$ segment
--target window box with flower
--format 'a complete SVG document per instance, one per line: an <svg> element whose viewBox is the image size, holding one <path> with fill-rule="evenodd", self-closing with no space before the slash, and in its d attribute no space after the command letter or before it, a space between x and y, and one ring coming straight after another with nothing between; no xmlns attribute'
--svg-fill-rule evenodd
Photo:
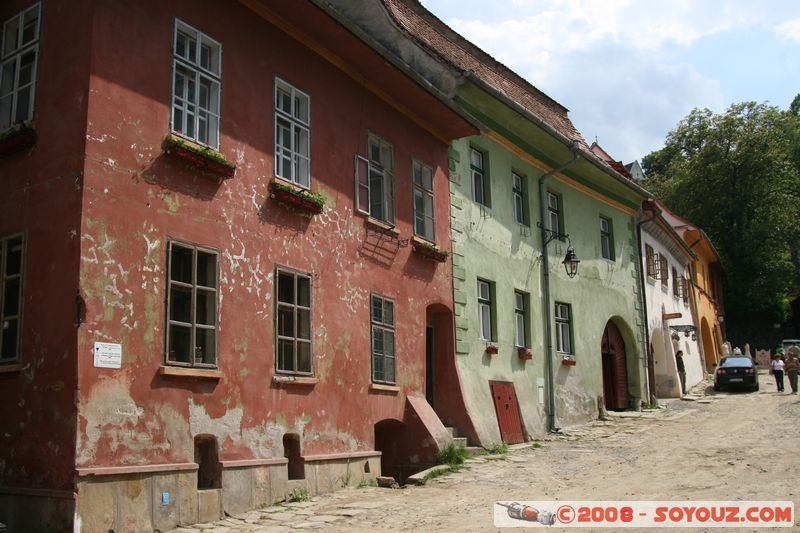
<svg viewBox="0 0 800 533"><path fill-rule="evenodd" d="M576 359L572 356L564 356L562 359L562 365L567 366L576 366L577 362Z"/></svg>
<svg viewBox="0 0 800 533"><path fill-rule="evenodd" d="M533 352L531 348L525 347L518 347L518 356L520 360L531 360L533 357Z"/></svg>
<svg viewBox="0 0 800 533"><path fill-rule="evenodd" d="M4 157L22 151L35 145L36 141L36 132L33 122L21 122L14 125L6 131L0 134L0 157Z"/></svg>
<svg viewBox="0 0 800 533"><path fill-rule="evenodd" d="M487 344L486 346L485 353L492 355L497 354L499 350L497 345L491 344Z"/></svg>
<svg viewBox="0 0 800 533"><path fill-rule="evenodd" d="M325 198L320 192L313 192L306 189L283 182L277 178L270 182L269 189L270 198L288 207L294 208L312 215L322 213L325 205Z"/></svg>
<svg viewBox="0 0 800 533"><path fill-rule="evenodd" d="M180 160L191 166L216 176L221 179L228 179L234 177L236 166L225 158L223 155L207 146L204 146L182 138L176 135L170 134L165 140L163 146L165 154Z"/></svg>
<svg viewBox="0 0 800 533"><path fill-rule="evenodd" d="M434 244L416 237L412 239L412 248L414 252L419 254L424 257L440 263L446 262L449 252L438 247Z"/></svg>

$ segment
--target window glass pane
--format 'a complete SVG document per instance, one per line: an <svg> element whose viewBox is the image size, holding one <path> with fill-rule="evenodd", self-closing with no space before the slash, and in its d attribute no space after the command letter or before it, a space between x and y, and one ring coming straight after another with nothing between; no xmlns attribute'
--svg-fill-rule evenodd
<svg viewBox="0 0 800 533"><path fill-rule="evenodd" d="M478 284L479 294L479 298L487 300L491 299L490 298L490 288L488 283L483 282L479 282Z"/></svg>
<svg viewBox="0 0 800 533"><path fill-rule="evenodd" d="M191 334L191 328L174 325L169 325L169 336L168 361L188 363L193 362L190 356Z"/></svg>
<svg viewBox="0 0 800 533"><path fill-rule="evenodd" d="M22 242L21 238L16 238L8 241L7 248L8 253L7 257L5 275L10 276L21 274L22 256Z"/></svg>
<svg viewBox="0 0 800 533"><path fill-rule="evenodd" d="M8 21L3 30L3 55L4 55L16 50L18 44L20 28L20 18L15 16L12 20Z"/></svg>
<svg viewBox="0 0 800 533"><path fill-rule="evenodd" d="M310 278L305 277L301 276L297 276L297 304L306 307L310 307L311 302L310 301L311 297L310 290Z"/></svg>
<svg viewBox="0 0 800 533"><path fill-rule="evenodd" d="M296 370L300 372L311 373L312 369L311 364L311 344L307 342L297 341L297 368Z"/></svg>
<svg viewBox="0 0 800 533"><path fill-rule="evenodd" d="M382 355L384 354L384 343L383 330L382 328L374 327L373 330L373 354Z"/></svg>
<svg viewBox="0 0 800 533"><path fill-rule="evenodd" d="M7 128L12 124L11 115L12 98L13 97L9 96L5 98L0 98L0 131Z"/></svg>
<svg viewBox="0 0 800 533"><path fill-rule="evenodd" d="M295 100L295 118L304 123L308 125L309 119L309 100L307 96L302 94L296 93Z"/></svg>
<svg viewBox="0 0 800 533"><path fill-rule="evenodd" d="M199 363L211 365L216 364L216 331L212 329L196 329L195 363Z"/></svg>
<svg viewBox="0 0 800 533"><path fill-rule="evenodd" d="M38 25L39 9L38 6L36 8L32 9L25 13L23 19L22 42L23 46L33 42L38 36Z"/></svg>
<svg viewBox="0 0 800 533"><path fill-rule="evenodd" d="M386 220L386 214L384 203L384 172L380 169L376 167L370 167L369 177L370 197L370 215L381 220Z"/></svg>
<svg viewBox="0 0 800 533"><path fill-rule="evenodd" d="M291 304L295 303L294 284L294 277L290 274L281 272L278 276L278 301Z"/></svg>
<svg viewBox="0 0 800 533"><path fill-rule="evenodd" d="M385 381L384 362L384 357L377 355L373 355L373 379L376 381Z"/></svg>
<svg viewBox="0 0 800 533"><path fill-rule="evenodd" d="M297 339L311 340L311 322L310 311L305 309L297 309Z"/></svg>
<svg viewBox="0 0 800 533"><path fill-rule="evenodd" d="M7 96L13 91L16 66L16 58L13 58L5 62L0 70L0 96Z"/></svg>
<svg viewBox="0 0 800 533"><path fill-rule="evenodd" d="M4 359L14 359L18 357L17 349L18 339L19 319L5 319L2 324L2 343L0 346L0 356Z"/></svg>
<svg viewBox="0 0 800 533"><path fill-rule="evenodd" d="M524 315L518 313L516 316L516 345L522 347L526 346L525 339L525 332Z"/></svg>
<svg viewBox="0 0 800 533"><path fill-rule="evenodd" d="M383 318L382 306L383 302L381 298L374 296L372 298L372 321L378 322L382 322Z"/></svg>
<svg viewBox="0 0 800 533"><path fill-rule="evenodd" d="M192 283L192 274L193 250L191 249L172 244L171 248L170 271L170 279L174 281L179 281L185 283Z"/></svg>
<svg viewBox="0 0 800 533"><path fill-rule="evenodd" d="M216 258L216 254L214 254L198 251L197 254L197 285L205 287L216 288Z"/></svg>
<svg viewBox="0 0 800 533"><path fill-rule="evenodd" d="M491 308L487 305L480 305L481 333L481 338L485 340L491 340L492 337L491 332Z"/></svg>
<svg viewBox="0 0 800 533"><path fill-rule="evenodd" d="M21 90L17 94L17 106L15 111L14 122L24 122L31 118L29 115L31 100L31 86Z"/></svg>
<svg viewBox="0 0 800 533"><path fill-rule="evenodd" d="M171 310L169 319L172 320L187 323L192 323L191 314L191 308L192 290L184 287L172 286L170 289L170 306Z"/></svg>
<svg viewBox="0 0 800 533"><path fill-rule="evenodd" d="M482 169L483 165L482 160L483 162L483 156L478 150L470 149L470 164L478 168Z"/></svg>
<svg viewBox="0 0 800 533"><path fill-rule="evenodd" d="M295 150L300 156L308 157L309 153L309 135L307 130L300 128L296 128L295 145Z"/></svg>
<svg viewBox="0 0 800 533"><path fill-rule="evenodd" d="M309 160L306 158L298 156L296 163L296 167L297 177L296 182L302 186L308 188L310 185L310 177Z"/></svg>
<svg viewBox="0 0 800 533"><path fill-rule="evenodd" d="M474 171L472 172L473 178L473 183L474 199L477 203L484 204L485 202L483 177L481 173Z"/></svg>
<svg viewBox="0 0 800 533"><path fill-rule="evenodd" d="M278 351L277 355L278 361L278 369L286 371L295 371L294 354L294 342L290 340L278 340Z"/></svg>
<svg viewBox="0 0 800 533"><path fill-rule="evenodd" d="M278 310L278 336L295 338L295 329L294 320L295 316L293 308L289 307L280 306Z"/></svg>
<svg viewBox="0 0 800 533"><path fill-rule="evenodd" d="M292 103L291 95L289 91L283 86L279 84L277 89L276 100L276 105L279 110L287 114L287 115L291 115L292 111L291 107Z"/></svg>
<svg viewBox="0 0 800 533"><path fill-rule="evenodd" d="M197 324L209 325L212 326L216 325L216 293L214 292L198 289L196 293L196 315L195 320Z"/></svg>
<svg viewBox="0 0 800 533"><path fill-rule="evenodd" d="M552 193L548 193L548 204L550 208L554 210L558 210L558 197Z"/></svg>
<svg viewBox="0 0 800 533"><path fill-rule="evenodd" d="M19 315L19 301L20 285L21 277L6 280L3 293L3 317L6 318Z"/></svg>
<svg viewBox="0 0 800 533"><path fill-rule="evenodd" d="M390 326L394 326L394 305L392 301L388 300L384 300L384 319L383 321L385 325Z"/></svg>
<svg viewBox="0 0 800 533"><path fill-rule="evenodd" d="M550 221L550 229L553 231L558 232L559 230L559 218L557 213L551 212L549 217Z"/></svg>
<svg viewBox="0 0 800 533"><path fill-rule="evenodd" d="M515 306L516 310L520 310L520 311L524 310L524 297L523 295L519 293L515 293Z"/></svg>

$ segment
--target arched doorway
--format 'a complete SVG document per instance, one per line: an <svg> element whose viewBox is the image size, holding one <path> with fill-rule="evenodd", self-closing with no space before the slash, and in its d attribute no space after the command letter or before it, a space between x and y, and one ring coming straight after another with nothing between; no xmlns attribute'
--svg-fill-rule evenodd
<svg viewBox="0 0 800 533"><path fill-rule="evenodd" d="M706 369L707 373L714 373L717 362L715 348L715 344L707 321L704 316L701 321L701 331L702 345Z"/></svg>
<svg viewBox="0 0 800 533"><path fill-rule="evenodd" d="M607 410L623 410L629 408L629 399L627 361L625 350L625 343L619 330L613 321L609 320L604 331L601 343L604 401Z"/></svg>

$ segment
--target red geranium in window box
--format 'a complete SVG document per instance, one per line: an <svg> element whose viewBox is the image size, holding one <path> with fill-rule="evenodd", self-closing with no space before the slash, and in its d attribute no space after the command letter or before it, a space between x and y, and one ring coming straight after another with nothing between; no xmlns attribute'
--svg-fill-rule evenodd
<svg viewBox="0 0 800 533"><path fill-rule="evenodd" d="M574 357L564 357L562 360L562 365L567 366L576 366L577 362Z"/></svg>
<svg viewBox="0 0 800 533"><path fill-rule="evenodd" d="M414 238L412 241L412 248L414 252L437 262L445 262L449 254L446 250L443 250L431 243Z"/></svg>
<svg viewBox="0 0 800 533"><path fill-rule="evenodd" d="M13 126L7 131L0 135L0 157L10 155L21 151L31 147L36 144L36 132L32 123L20 123Z"/></svg>
<svg viewBox="0 0 800 533"><path fill-rule="evenodd" d="M179 159L196 168L214 175L222 179L228 179L234 177L236 166L218 152L212 149L181 138L175 135L169 135L164 142L164 152L168 155Z"/></svg>
<svg viewBox="0 0 800 533"><path fill-rule="evenodd" d="M287 206L297 208L311 214L318 214L322 212L325 204L325 199L319 192L313 192L288 184L281 183L276 179L269 184L270 197Z"/></svg>
<svg viewBox="0 0 800 533"><path fill-rule="evenodd" d="M491 344L487 344L485 351L485 353L492 355L498 353L498 347L495 345Z"/></svg>
<svg viewBox="0 0 800 533"><path fill-rule="evenodd" d="M525 347L518 347L518 355L519 359L524 360L531 360L533 357L533 353L531 348Z"/></svg>

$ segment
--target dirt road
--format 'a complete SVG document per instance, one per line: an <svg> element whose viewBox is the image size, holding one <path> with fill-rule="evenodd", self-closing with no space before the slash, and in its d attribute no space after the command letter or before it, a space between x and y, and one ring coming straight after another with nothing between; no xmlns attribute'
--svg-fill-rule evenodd
<svg viewBox="0 0 800 533"><path fill-rule="evenodd" d="M306 502L264 509L210 524L177 530L210 533L253 531L260 533L316 528L338 532L363 531L493 531L492 503L497 500L792 500L800 512L800 396L777 393L770 376L762 375L760 393L715 393L709 388L700 391L695 401L671 401L665 409L620 415L542 439L539 449L527 444L511 450L503 459L474 459L460 472L429 481L426 486L399 489L361 488L347 489ZM794 531L800 529L796 511Z"/></svg>

